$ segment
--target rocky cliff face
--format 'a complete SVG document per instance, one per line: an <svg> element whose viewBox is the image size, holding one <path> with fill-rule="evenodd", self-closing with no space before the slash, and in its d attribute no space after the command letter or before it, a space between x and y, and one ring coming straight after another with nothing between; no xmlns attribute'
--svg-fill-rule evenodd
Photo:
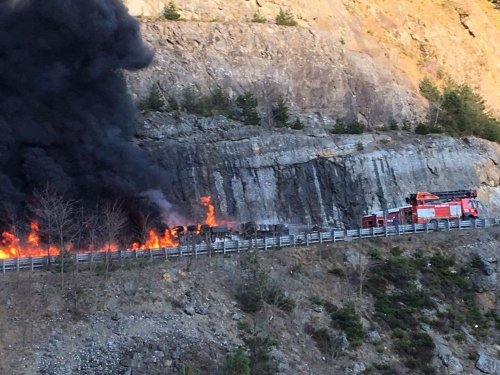
<svg viewBox="0 0 500 375"><path fill-rule="evenodd" d="M167 198L194 217L198 196L213 194L220 214L228 219L347 225L356 225L361 215L371 210L402 205L407 194L420 190L442 190L480 187L484 215L494 214L500 208L500 154L498 146L472 138L463 140L439 136L425 138L405 133L368 133L361 136L331 136L328 131L337 117L361 121L372 129L391 120L416 122L427 116L426 104L418 94L418 82L427 74L439 83L450 77L478 89L494 112L498 107L500 54L494 43L499 39L500 14L487 0L442 2L424 1L358 1L354 2L317 0L305 3L300 1L205 1L190 0L176 3L184 21L173 22L143 17L143 36L156 51L155 62L147 69L126 76L130 91L137 101L145 97L153 87L159 87L165 95L180 98L184 89L191 86L206 94L219 86L233 98L244 91L250 91L258 97L263 127L249 127L221 118L176 117L154 114L142 119L141 142L172 175L164 188ZM281 95L285 98L293 116L298 116L307 127L304 131L272 129L272 106ZM164 4L160 1L127 1L136 15L157 16ZM299 27L279 27L272 22L280 8L290 9L299 22ZM265 25L248 22L257 10L269 21Z"/></svg>
<svg viewBox="0 0 500 375"><path fill-rule="evenodd" d="M184 90L189 87L208 93L218 87L222 88L232 97L246 91L252 92L258 99L261 114L268 123L272 104L277 102L279 97L284 97L293 113L301 117L305 123L330 125L338 118L356 119L371 127L385 123L394 118L399 122L425 117L425 103L394 77L393 72L386 66L377 64L369 55L346 49L337 38L330 33L300 28L289 28L270 25L230 23L156 22L145 22L144 27L144 37L156 48L155 62L150 68L128 76L129 86L135 97L145 97L154 85L158 85L166 95L171 95L180 99Z"/></svg>
<svg viewBox="0 0 500 375"><path fill-rule="evenodd" d="M372 67L365 66L360 77L373 75L366 85L370 94L370 83L384 71L392 77L388 82L375 82L383 89L374 96L384 95L384 87L390 84L415 92L422 77L430 76L440 82L449 77L459 82L466 82L481 93L490 108L498 114L500 100L500 52L496 45L500 37L500 13L489 0L458 0L437 2L432 0L412 1L386 0L313 0L305 2L300 0L207 0L185 0L176 2L184 22L145 22L144 32L148 40L157 48L160 56L153 70L169 69L166 84L173 86L185 83L183 74L178 75L173 68L203 56L197 68L189 72L201 87L214 84L223 78L230 80L234 86L249 84L237 74L233 77L213 63L226 59L231 61L236 48L236 56L245 55L244 59L238 61L244 71L254 76L256 83L287 75L287 69L282 64L276 64L276 57L282 57L280 62L290 65L303 63L302 74L291 76L300 82L309 73L321 69L330 71L337 90L341 90L344 81L337 76L340 51L346 55L347 72L353 71L355 80L360 74L356 67L363 63L376 65ZM157 17L168 0L124 0L134 15ZM291 10L300 26L292 28L277 28L272 25L280 8ZM256 10L268 20L267 24L258 25L249 23ZM260 63L275 67L267 75L259 75L255 68ZM321 57L308 58L308 49L313 53L319 41L321 46L315 50ZM307 99L308 86L304 86L304 92L295 96ZM173 66L171 60L174 55L181 57ZM201 79L206 72L212 72L210 79ZM332 86L327 79L318 86ZM332 108L337 100L330 98ZM290 91L300 88L299 82ZM309 33L317 36L302 38ZM279 51L284 44L286 51ZM285 88L288 82L281 82ZM329 36L321 38L317 34ZM329 60L333 50L333 59Z"/></svg>
<svg viewBox="0 0 500 375"><path fill-rule="evenodd" d="M156 114L144 119L141 134L142 144L172 174L165 191L168 199L188 212L201 194L212 194L220 215L225 219L314 224L336 224L357 225L360 216L370 210L403 206L405 196L418 190L442 190L480 187L482 202L486 205L483 214L498 214L500 207L500 146L471 137L463 140L442 136L425 137L405 132L380 132L366 133L360 136L334 136L322 130L312 128L302 131L267 129L256 126L245 126L222 117L206 118L184 117Z"/></svg>

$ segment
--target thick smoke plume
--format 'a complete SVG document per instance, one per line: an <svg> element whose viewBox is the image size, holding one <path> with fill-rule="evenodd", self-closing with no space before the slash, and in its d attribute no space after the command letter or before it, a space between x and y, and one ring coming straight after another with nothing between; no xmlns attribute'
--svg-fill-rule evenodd
<svg viewBox="0 0 500 375"><path fill-rule="evenodd" d="M152 61L152 52L142 44L138 21L128 15L127 10L119 0L0 0L0 200L4 210L16 211L29 196L33 188L49 184L59 190L80 198L88 199L129 197L147 189L158 187L161 173L153 167L146 154L129 140L134 132L134 108L120 73L120 69L141 69Z"/></svg>

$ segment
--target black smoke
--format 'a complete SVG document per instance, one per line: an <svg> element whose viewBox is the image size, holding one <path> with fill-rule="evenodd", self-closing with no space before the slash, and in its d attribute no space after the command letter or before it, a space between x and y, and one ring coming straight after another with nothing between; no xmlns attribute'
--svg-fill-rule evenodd
<svg viewBox="0 0 500 375"><path fill-rule="evenodd" d="M83 199L109 199L133 196L146 189L158 187L162 174L151 163L145 153L129 140L134 136L134 106L129 97L121 71L139 69L147 66L152 61L152 53L141 41L138 21L130 16L120 0L0 0L0 198L3 209L17 210L30 195L34 187L48 184L61 191Z"/></svg>

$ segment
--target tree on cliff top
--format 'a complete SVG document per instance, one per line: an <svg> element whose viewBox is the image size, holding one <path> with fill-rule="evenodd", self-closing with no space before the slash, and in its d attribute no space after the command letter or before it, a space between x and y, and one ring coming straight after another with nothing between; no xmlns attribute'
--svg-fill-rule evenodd
<svg viewBox="0 0 500 375"><path fill-rule="evenodd" d="M180 19L180 14L173 0L170 0L170 1L167 6L164 7L163 10L162 14L165 19L172 20L176 20Z"/></svg>
<svg viewBox="0 0 500 375"><path fill-rule="evenodd" d="M429 126L442 128L445 131L454 136L462 136L471 135L483 138L491 141L500 142L500 121L489 114L486 109L483 98L472 90L467 84L458 84L454 82L448 82L441 92L430 79L426 78L421 81L419 88L421 93L431 104L431 110L432 122Z"/></svg>
<svg viewBox="0 0 500 375"><path fill-rule="evenodd" d="M294 17L290 10L288 10L284 11L281 7L280 10L275 20L277 25L286 26L297 26L297 22Z"/></svg>

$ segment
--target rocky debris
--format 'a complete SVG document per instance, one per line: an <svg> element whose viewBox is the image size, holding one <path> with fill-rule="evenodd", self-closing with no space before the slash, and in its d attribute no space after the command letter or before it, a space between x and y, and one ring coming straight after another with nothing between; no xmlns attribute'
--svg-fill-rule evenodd
<svg viewBox="0 0 500 375"><path fill-rule="evenodd" d="M361 251L352 249L347 249L344 254L344 260L345 262L350 264L351 266L355 268L359 267L360 264L366 264L367 260L367 256L363 255Z"/></svg>
<svg viewBox="0 0 500 375"><path fill-rule="evenodd" d="M351 374L356 375L364 373L365 369L366 371L366 366L364 363L360 362L356 362L350 367L345 370L345 374Z"/></svg>
<svg viewBox="0 0 500 375"><path fill-rule="evenodd" d="M135 295L137 291L137 286L135 282L131 280L129 280L124 283L123 288L124 292L127 296L131 297Z"/></svg>
<svg viewBox="0 0 500 375"><path fill-rule="evenodd" d="M381 338L380 334L376 331L375 330L371 330L367 332L367 334L366 338L368 342L372 344L376 344L380 343L382 339Z"/></svg>
<svg viewBox="0 0 500 375"><path fill-rule="evenodd" d="M435 346L436 344L435 350L437 357L442 361L443 365L447 367L448 371L447 373L451 375L457 374L461 374L464 369L462 365L458 359L454 356L446 342L446 341L440 338L435 338Z"/></svg>
<svg viewBox="0 0 500 375"><path fill-rule="evenodd" d="M475 258L477 264L475 265L478 269L474 274L472 278L474 285L476 289L479 293L491 291L495 291L497 288L498 273L497 272L497 259L492 257L487 257L483 254L479 255Z"/></svg>
<svg viewBox="0 0 500 375"><path fill-rule="evenodd" d="M238 321L242 319L242 317L240 313L236 312L234 312L231 316L232 319L236 321Z"/></svg>
<svg viewBox="0 0 500 375"><path fill-rule="evenodd" d="M500 375L500 360L495 358L493 358L484 353L479 353L478 356L475 366L476 366L476 368L485 373L488 374Z"/></svg>

